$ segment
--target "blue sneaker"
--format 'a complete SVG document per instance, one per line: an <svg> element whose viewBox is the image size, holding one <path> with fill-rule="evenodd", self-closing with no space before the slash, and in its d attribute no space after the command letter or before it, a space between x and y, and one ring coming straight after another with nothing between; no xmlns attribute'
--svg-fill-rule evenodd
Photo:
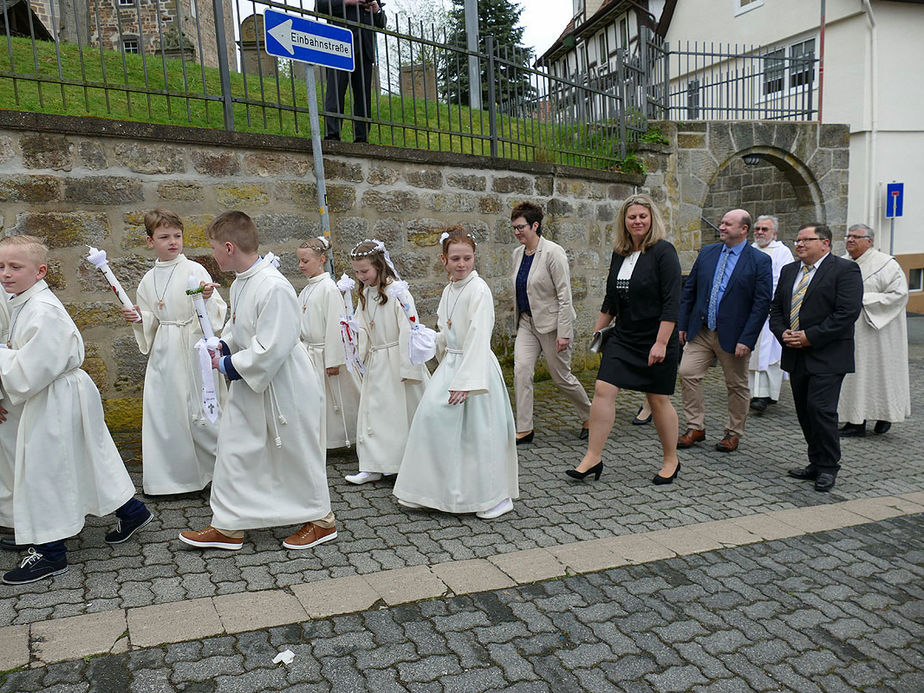
<svg viewBox="0 0 924 693"><path fill-rule="evenodd" d="M104 540L107 544L119 544L126 541L138 530L150 523L154 516L151 511L145 508L146 514L134 520L125 520L119 519L118 524L116 529L106 534Z"/></svg>
<svg viewBox="0 0 924 693"><path fill-rule="evenodd" d="M20 567L6 573L2 577L3 584L18 585L32 583L48 577L65 573L68 569L66 558L56 561L50 561L31 547L27 556L22 560Z"/></svg>

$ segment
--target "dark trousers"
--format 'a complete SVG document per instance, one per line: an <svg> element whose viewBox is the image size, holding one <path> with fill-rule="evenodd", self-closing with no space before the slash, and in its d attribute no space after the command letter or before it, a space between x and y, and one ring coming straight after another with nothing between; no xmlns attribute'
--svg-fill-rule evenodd
<svg viewBox="0 0 924 693"><path fill-rule="evenodd" d="M349 85L352 90L353 116L368 118L371 114L371 98L373 63L358 60L355 69L352 73L340 70L326 69L326 93L324 107L327 112L343 113L346 90ZM325 116L325 136L339 139L341 128L341 119L331 116ZM363 142L368 139L368 123L354 119L354 141Z"/></svg>
<svg viewBox="0 0 924 693"><path fill-rule="evenodd" d="M800 362L790 374L792 392L797 415L806 442L809 463L821 472L837 473L841 454L837 421L837 407L844 374L826 374L822 375L807 373Z"/></svg>
<svg viewBox="0 0 924 693"><path fill-rule="evenodd" d="M128 521L136 520L148 512L144 503L133 497L119 508L115 512L116 517L121 520ZM63 540L55 541L35 545L35 550L44 556L48 561L59 561L66 558L66 547Z"/></svg>

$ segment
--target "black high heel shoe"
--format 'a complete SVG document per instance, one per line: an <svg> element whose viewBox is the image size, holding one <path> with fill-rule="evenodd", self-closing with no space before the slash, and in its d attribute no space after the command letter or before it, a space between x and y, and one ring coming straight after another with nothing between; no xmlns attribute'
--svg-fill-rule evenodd
<svg viewBox="0 0 924 693"><path fill-rule="evenodd" d="M580 472L575 469L570 469L566 470L566 474L570 477L575 479L582 480L590 474L594 474L594 480L599 480L603 470L603 463L601 459L596 465L584 472Z"/></svg>
<svg viewBox="0 0 924 693"><path fill-rule="evenodd" d="M521 437L516 438L516 445L527 444L532 442L534 438L534 431L530 431L529 433Z"/></svg>
<svg viewBox="0 0 924 693"><path fill-rule="evenodd" d="M643 419L639 416L643 410L645 406L640 406L638 411L636 415L631 422L632 425L644 425L649 424L652 420L653 414L649 413L647 417Z"/></svg>
<svg viewBox="0 0 924 693"><path fill-rule="evenodd" d="M653 478L653 484L658 485L664 485L673 483L674 479L677 478L678 474L680 470L680 463L678 462L677 466L674 473L669 477L664 477L657 473Z"/></svg>

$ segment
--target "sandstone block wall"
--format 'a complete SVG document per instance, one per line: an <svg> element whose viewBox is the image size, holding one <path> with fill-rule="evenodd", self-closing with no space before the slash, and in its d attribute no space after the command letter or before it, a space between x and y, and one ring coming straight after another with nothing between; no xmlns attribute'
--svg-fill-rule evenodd
<svg viewBox="0 0 924 693"><path fill-rule="evenodd" d="M29 233L42 237L51 249L50 282L82 331L87 347L86 366L103 394L109 424L121 442L135 440L140 423L144 362L100 273L84 260L87 243L108 250L114 271L131 294L155 258L144 245L143 213L156 206L169 206L185 219L185 254L205 265L226 288L233 277L221 274L211 259L203 229L218 212L239 208L252 216L260 228L262 251L271 250L282 258L281 268L299 291L306 281L298 272L294 251L304 239L321 233L311 153L305 140L229 134L181 128L31 115L0 119L0 169L3 235ZM618 206L645 180L640 176L559 168L542 163L495 168L487 159L344 144L326 152L325 162L336 274L349 271L348 250L364 238L377 237L386 242L403 277L409 281L424 323L432 325L445 278L439 259L438 236L447 225L462 224L478 239L477 268L494 291L497 316L494 345L501 359L512 355L512 319L511 254L517 243L510 228L509 211L520 200L538 201L546 210L544 234L567 248L571 264L574 300L578 315L578 365L601 303Z"/></svg>

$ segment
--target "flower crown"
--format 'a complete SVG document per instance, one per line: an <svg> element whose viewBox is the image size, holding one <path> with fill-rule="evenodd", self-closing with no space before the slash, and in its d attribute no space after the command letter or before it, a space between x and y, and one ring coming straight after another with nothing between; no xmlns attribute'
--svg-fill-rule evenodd
<svg viewBox="0 0 924 693"><path fill-rule="evenodd" d="M350 252L350 258L357 258L366 257L378 253L382 253L386 263L395 276L396 280L400 281L400 276L395 266L392 261L389 253L383 241L374 239L365 239L354 247ZM365 243L375 243L374 247L366 251L358 251L359 246Z"/></svg>

